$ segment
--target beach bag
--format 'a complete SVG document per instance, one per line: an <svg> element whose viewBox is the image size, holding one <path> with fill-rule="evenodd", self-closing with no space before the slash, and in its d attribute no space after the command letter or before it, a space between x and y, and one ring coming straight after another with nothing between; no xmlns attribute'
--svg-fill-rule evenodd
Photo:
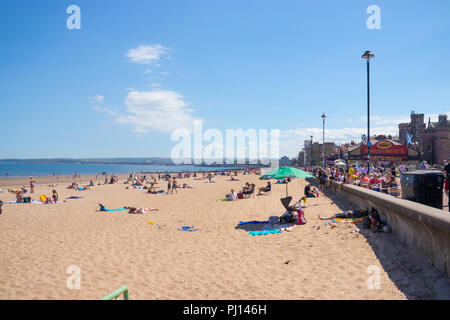
<svg viewBox="0 0 450 320"><path fill-rule="evenodd" d="M295 217L293 213L289 211L288 211L282 215L279 219L280 219L280 223L291 223L295 222Z"/></svg>
<svg viewBox="0 0 450 320"><path fill-rule="evenodd" d="M31 197L24 197L23 199L23 203L31 203Z"/></svg>
<svg viewBox="0 0 450 320"><path fill-rule="evenodd" d="M298 218L297 225L302 225L306 224L306 220L304 216L304 212L302 210L298 210Z"/></svg>
<svg viewBox="0 0 450 320"><path fill-rule="evenodd" d="M238 199L243 199L243 192L239 192L237 195Z"/></svg>
<svg viewBox="0 0 450 320"><path fill-rule="evenodd" d="M363 229L370 229L371 223L371 219L367 216L366 216L363 221Z"/></svg>
<svg viewBox="0 0 450 320"><path fill-rule="evenodd" d="M47 199L46 196L40 196L40 201L42 202L46 202Z"/></svg>

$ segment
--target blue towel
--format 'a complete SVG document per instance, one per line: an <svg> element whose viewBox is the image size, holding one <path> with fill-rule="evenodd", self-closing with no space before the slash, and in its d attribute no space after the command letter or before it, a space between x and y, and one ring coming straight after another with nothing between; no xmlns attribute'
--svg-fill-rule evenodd
<svg viewBox="0 0 450 320"><path fill-rule="evenodd" d="M183 227L177 229L177 230L182 231L192 231L190 232L194 231L196 231L199 229L194 229L194 227L183 226Z"/></svg>
<svg viewBox="0 0 450 320"><path fill-rule="evenodd" d="M251 231L247 232L251 235L256 236L262 235L273 234L281 233L282 232L278 229L270 229L272 230L255 231Z"/></svg>
<svg viewBox="0 0 450 320"><path fill-rule="evenodd" d="M109 211L107 212L112 211L126 211L129 209L124 208L112 209L108 209L104 206L100 204L99 203L100 207L100 211Z"/></svg>
<svg viewBox="0 0 450 320"><path fill-rule="evenodd" d="M268 221L249 221L245 222L241 221L240 220L239 225L254 224L266 224L270 222Z"/></svg>

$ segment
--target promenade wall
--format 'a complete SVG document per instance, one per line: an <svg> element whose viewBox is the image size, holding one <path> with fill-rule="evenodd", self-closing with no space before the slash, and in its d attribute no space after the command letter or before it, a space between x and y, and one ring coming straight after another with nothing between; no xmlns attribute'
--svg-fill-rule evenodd
<svg viewBox="0 0 450 320"><path fill-rule="evenodd" d="M430 259L435 267L450 277L450 215L448 212L407 200L399 199L384 193L378 192L352 185L338 183L330 180L325 183L326 189L326 193L339 196L355 204L359 208L369 208L373 207L378 210L383 221L385 221L402 242L416 247L422 254Z"/></svg>

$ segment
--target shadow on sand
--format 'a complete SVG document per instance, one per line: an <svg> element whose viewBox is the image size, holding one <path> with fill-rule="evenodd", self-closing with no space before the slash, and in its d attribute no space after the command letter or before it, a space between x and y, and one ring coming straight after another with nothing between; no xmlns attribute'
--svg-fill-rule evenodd
<svg viewBox="0 0 450 320"><path fill-rule="evenodd" d="M388 275L389 278L406 297L407 299L418 300L443 299L450 299L450 285L447 276L443 273L435 268L430 260L420 254L417 249L401 242L398 238L395 233L374 232L369 229L363 229L363 223L354 223L360 230L359 234L363 236L372 248L383 269ZM332 195L325 187L325 196L332 200L334 204L338 206L342 212L355 209L361 209L338 195Z"/></svg>

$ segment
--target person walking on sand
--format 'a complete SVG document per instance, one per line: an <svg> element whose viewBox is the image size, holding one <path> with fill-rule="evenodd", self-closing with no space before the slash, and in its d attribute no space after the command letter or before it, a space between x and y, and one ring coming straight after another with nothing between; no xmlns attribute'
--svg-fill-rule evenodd
<svg viewBox="0 0 450 320"><path fill-rule="evenodd" d="M174 190L176 194L177 192L177 182L175 178L173 178L172 187L172 194Z"/></svg>
<svg viewBox="0 0 450 320"><path fill-rule="evenodd" d="M169 177L168 179L168 193L170 193L170 195L173 191L171 187L171 181Z"/></svg>
<svg viewBox="0 0 450 320"><path fill-rule="evenodd" d="M34 181L33 177L30 177L30 193L34 193L35 183L35 179Z"/></svg>

